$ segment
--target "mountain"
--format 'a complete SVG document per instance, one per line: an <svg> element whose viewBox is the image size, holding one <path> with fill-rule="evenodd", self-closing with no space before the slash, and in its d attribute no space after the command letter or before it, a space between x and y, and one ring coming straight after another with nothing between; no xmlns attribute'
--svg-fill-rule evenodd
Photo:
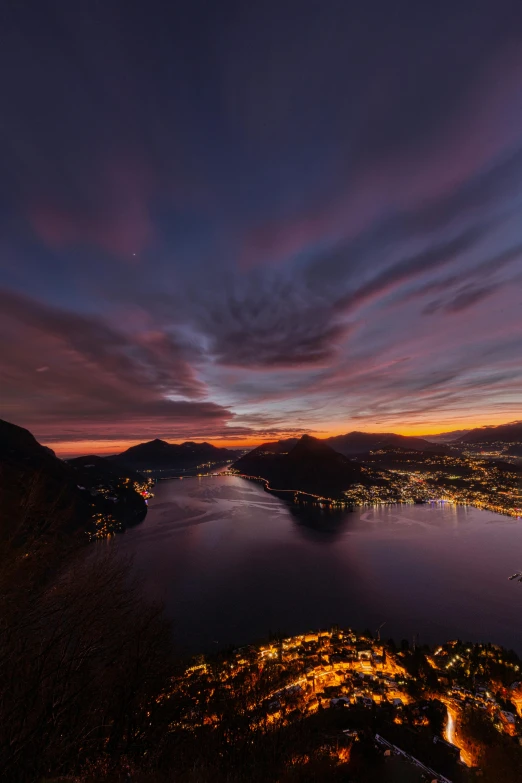
<svg viewBox="0 0 522 783"><path fill-rule="evenodd" d="M141 482L145 480L143 476L138 472L119 464L117 461L95 455L87 455L74 458L67 459L66 463L74 468L78 477L84 479L83 484L87 486L99 484L110 481L119 482L123 482L127 479L133 482Z"/></svg>
<svg viewBox="0 0 522 783"><path fill-rule="evenodd" d="M433 443L443 444L450 443L457 441L461 439L471 431L464 428L464 430L458 430L435 434L433 435L427 435L421 436L426 440Z"/></svg>
<svg viewBox="0 0 522 783"><path fill-rule="evenodd" d="M272 442L267 442L260 445L250 452L245 456L269 454L282 454L287 453L299 442L299 438L290 438Z"/></svg>
<svg viewBox="0 0 522 783"><path fill-rule="evenodd" d="M367 453L378 449L394 447L424 451L429 451L436 448L433 443L419 437L409 436L404 436L393 433L371 433L354 431L343 435L327 438L324 442L343 455L349 456Z"/></svg>
<svg viewBox="0 0 522 783"><path fill-rule="evenodd" d="M343 498L343 492L355 484L369 485L383 483L379 474L358 463L352 461L329 446L327 442L320 440L308 435L304 435L294 444L290 443L289 451L268 450L266 446L274 448L274 444L264 444L233 463L233 469L245 475L262 478L269 482L270 488L277 490L298 490L303 492L330 498Z"/></svg>
<svg viewBox="0 0 522 783"><path fill-rule="evenodd" d="M40 445L29 431L0 419L0 506L2 510L0 528L0 540L4 542L11 541L15 546L26 541L59 537L83 530L88 526L91 515L90 498L78 488L74 469L56 457L53 451Z"/></svg>
<svg viewBox="0 0 522 783"><path fill-rule="evenodd" d="M92 497L95 498L97 511L114 519L116 526L113 532L142 521L146 514L146 506L145 499L149 497L152 483L152 479L146 479L139 473L106 458L93 455L88 455L67 460L68 465L74 468L75 478L79 485L89 491Z"/></svg>
<svg viewBox="0 0 522 783"><path fill-rule="evenodd" d="M522 444L522 421L517 421L512 423L496 426L489 426L472 429L468 434L461 438L461 442L467 444L488 443L486 444L499 443L513 443Z"/></svg>
<svg viewBox="0 0 522 783"><path fill-rule="evenodd" d="M128 449L120 454L107 458L108 460L118 463L122 466L137 470L162 470L169 469L184 470L194 468L207 463L222 463L236 459L238 455L237 452L222 448L218 448L209 443L185 442L181 444L172 444L159 439L139 444Z"/></svg>
<svg viewBox="0 0 522 783"><path fill-rule="evenodd" d="M76 536L81 541L86 540L85 533L95 535L115 532L143 519L147 509L143 494L146 480L100 457L88 456L66 462L58 458L52 450L39 444L29 431L0 419L0 506L2 510L0 526L0 542L17 547L22 544L64 541Z"/></svg>

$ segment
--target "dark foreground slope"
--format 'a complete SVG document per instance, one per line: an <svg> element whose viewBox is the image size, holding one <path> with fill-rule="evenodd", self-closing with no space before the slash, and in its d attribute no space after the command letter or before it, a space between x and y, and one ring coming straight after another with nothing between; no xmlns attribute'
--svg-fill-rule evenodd
<svg viewBox="0 0 522 783"><path fill-rule="evenodd" d="M71 535L88 528L92 514L90 495L79 489L74 469L56 457L51 450L40 445L29 431L0 419L0 506L2 510L0 525L0 539L4 542L11 541L16 544L32 539Z"/></svg>
<svg viewBox="0 0 522 783"><path fill-rule="evenodd" d="M116 578L107 587L119 589L116 603L101 601L106 610L92 630L92 641L83 657L75 656L77 644L66 648L67 672L42 691L43 701L25 715L24 704L12 704L15 721L0 723L0 757L5 783L28 783L64 780L88 783L288 783L422 783L445 780L454 783L520 783L522 769L521 726L510 697L518 698L519 684L512 682L520 662L516 654L498 647L453 641L433 649L418 645L412 650L404 639L399 651L393 641L385 643L337 626L331 630L275 639L263 645L252 645L175 665L164 645L161 623L150 634L155 618L142 607L138 616L125 600ZM80 592L69 586L73 609L81 609L85 589L90 603L103 597L103 585L83 579ZM458 747L444 740L450 709ZM79 694L76 672L70 664L79 665L81 676ZM44 708L56 709L60 707L49 721ZM56 633L56 619L51 615L51 630ZM95 655L99 645L106 655ZM110 666L113 655L119 665ZM460 763L461 751L467 765Z"/></svg>
<svg viewBox="0 0 522 783"><path fill-rule="evenodd" d="M113 465L98 457L79 458L68 463L58 458L52 450L39 444L29 431L0 419L0 541L17 547L30 542L57 541L77 537L79 541L86 540L85 533L93 536L103 520L106 532L114 532L143 519L146 513L145 499L139 491L141 478Z"/></svg>
<svg viewBox="0 0 522 783"><path fill-rule="evenodd" d="M243 457L234 463L233 469L245 475L264 478L273 490L295 490L334 499L342 499L344 491L357 484L368 486L383 484L383 480L377 472L359 463L354 462L336 451L325 442L304 434L301 439L286 452L282 453L273 448L273 444L264 444Z"/></svg>
<svg viewBox="0 0 522 783"><path fill-rule="evenodd" d="M237 453L223 448L218 448L209 443L186 442L181 444L174 444L158 439L131 447L123 452L108 459L126 467L136 470L189 470L208 463L223 463L237 458Z"/></svg>

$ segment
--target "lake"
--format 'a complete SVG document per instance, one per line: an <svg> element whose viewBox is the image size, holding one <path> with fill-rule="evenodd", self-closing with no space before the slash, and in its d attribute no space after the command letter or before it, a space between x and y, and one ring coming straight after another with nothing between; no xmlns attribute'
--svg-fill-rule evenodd
<svg viewBox="0 0 522 783"><path fill-rule="evenodd" d="M209 651L225 645L255 642L276 631L292 634L337 624L361 630L381 627L382 638L410 639L417 633L419 642L431 644L455 638L490 641L522 651L522 584L506 578L522 566L522 521L469 507L447 505L393 506L337 511L292 505L268 493L258 484L232 475L159 481L145 521L109 542L120 553L134 556L135 567L142 573L147 594L163 600L172 623L175 643L186 652Z"/></svg>

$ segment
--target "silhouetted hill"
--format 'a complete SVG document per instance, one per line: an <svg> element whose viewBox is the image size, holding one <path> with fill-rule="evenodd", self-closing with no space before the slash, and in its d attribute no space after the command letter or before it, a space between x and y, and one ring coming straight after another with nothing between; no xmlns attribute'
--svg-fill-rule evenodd
<svg viewBox="0 0 522 783"><path fill-rule="evenodd" d="M83 482L85 486L112 480L116 482L121 482L127 480L134 482L140 482L146 480L140 473L120 464L115 460L95 455L88 455L66 460L67 465L74 467L79 477L84 478Z"/></svg>
<svg viewBox="0 0 522 783"><path fill-rule="evenodd" d="M207 442L200 443L190 442L185 442L181 444L172 444L159 439L136 445L117 455L107 458L111 461L116 462L123 466L138 470L173 469L181 470L193 468L206 463L216 463L229 461L237 458L237 452L222 448L218 448Z"/></svg>
<svg viewBox="0 0 522 783"><path fill-rule="evenodd" d="M52 450L39 444L29 431L0 419L0 541L17 546L23 543L65 540L77 534L83 542L86 532L93 535L102 525L107 531L114 532L143 519L146 513L146 504L141 492L144 478L117 464L96 456L82 457L66 462L58 458Z"/></svg>
<svg viewBox="0 0 522 783"><path fill-rule="evenodd" d="M343 435L336 436L325 439L325 442L338 452L347 456L367 453L374 450L391 447L397 447L407 449L415 449L421 451L440 450L440 447L421 438L413 436L404 436L393 433L371 433L354 431Z"/></svg>
<svg viewBox="0 0 522 783"><path fill-rule="evenodd" d="M144 498L148 497L150 488L147 484L148 480L139 473L106 458L93 455L88 455L68 460L68 464L75 468L76 478L79 485L89 490L96 502L97 510L105 514L109 514L122 529L142 521L146 514L146 505Z"/></svg>
<svg viewBox="0 0 522 783"><path fill-rule="evenodd" d="M461 438L461 442L466 444L485 443L522 443L522 421L518 421L507 424L496 426L489 426L472 429L468 434Z"/></svg>
<svg viewBox="0 0 522 783"><path fill-rule="evenodd" d="M10 540L16 544L27 540L66 535L87 527L92 514L89 496L78 488L74 469L55 456L52 450L40 445L29 431L0 419L0 506L1 510L0 538L4 542Z"/></svg>
<svg viewBox="0 0 522 783"><path fill-rule="evenodd" d="M232 467L245 475L260 477L266 479L272 489L287 490L298 490L312 494L332 498L343 498L343 491L355 484L363 484L367 485L382 483L382 478L374 471L361 464L352 461L333 449L325 442L305 434L289 451L285 453L263 450L263 445L236 461Z"/></svg>

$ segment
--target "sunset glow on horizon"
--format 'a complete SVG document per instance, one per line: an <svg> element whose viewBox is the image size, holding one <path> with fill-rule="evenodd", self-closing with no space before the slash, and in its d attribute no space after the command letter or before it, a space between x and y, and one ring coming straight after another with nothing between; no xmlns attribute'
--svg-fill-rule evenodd
<svg viewBox="0 0 522 783"><path fill-rule="evenodd" d="M365 425L346 427L338 430L324 431L313 431L309 433L315 437L322 439L345 434L352 431L379 433L393 432L400 435L423 437L427 437L457 430L467 430L487 426L509 423L502 416L496 420L492 416L485 425L481 420L476 422L463 419L449 422L436 428L427 430L421 427L399 428L392 428L384 429ZM100 439L96 440L62 441L42 441L43 445L53 449L58 456L65 459L87 454L104 456L117 454L144 441L156 439L155 434L140 439L116 440ZM217 438L185 437L181 438L163 437L159 439L172 443L180 443L186 441L202 442L207 441L218 447L232 449L252 449L266 442L286 438L299 437L304 433L288 431L272 436L253 438Z"/></svg>

